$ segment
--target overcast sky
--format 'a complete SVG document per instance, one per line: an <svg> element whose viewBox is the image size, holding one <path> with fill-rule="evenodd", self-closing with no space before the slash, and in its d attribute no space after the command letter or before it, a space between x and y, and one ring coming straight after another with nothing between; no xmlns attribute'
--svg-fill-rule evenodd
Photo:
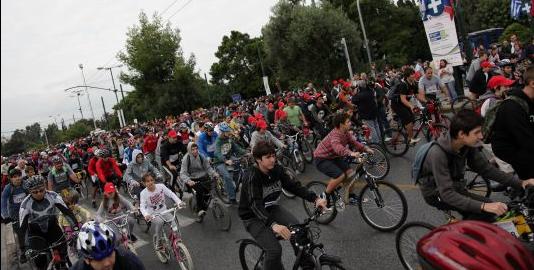
<svg viewBox="0 0 534 270"><path fill-rule="evenodd" d="M180 28L182 40L181 44L185 57L194 52L197 60L197 67L201 73L208 73L212 63L216 61L214 54L224 35L228 35L232 29L248 33L253 37L259 36L263 25L267 23L276 0L112 0L73 1L69 0L35 0L13 1L1 1L1 127L2 135L8 135L14 130L36 122L46 125L55 121L51 116L55 116L58 122L64 117L66 124L73 123L73 114L77 120L80 116L76 99L63 92L66 88L83 84L82 75L78 65L83 63L86 80L88 85L108 88L112 87L110 71L98 71L97 67L105 65L109 66L119 64L115 57L118 51L123 50L128 28L137 23L140 10L151 16L156 11L166 19L174 15L170 20L172 26ZM100 97L104 97L105 106L108 113L115 102L114 93L98 90L89 90L91 100L96 119L104 114ZM81 104L84 117L90 116L89 104L86 96L81 96ZM115 79L118 80L118 70L114 70Z"/></svg>

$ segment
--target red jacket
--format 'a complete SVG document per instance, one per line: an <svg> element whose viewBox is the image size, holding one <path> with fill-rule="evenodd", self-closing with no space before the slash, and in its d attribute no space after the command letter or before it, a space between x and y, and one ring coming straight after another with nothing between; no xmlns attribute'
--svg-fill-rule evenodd
<svg viewBox="0 0 534 270"><path fill-rule="evenodd" d="M90 176L92 176L96 174L96 164L98 160L98 158L96 157L92 157L89 162L88 164L88 168L87 169Z"/></svg>
<svg viewBox="0 0 534 270"><path fill-rule="evenodd" d="M98 177L101 182L105 184L107 182L107 178L108 178L113 174L114 174L120 179L122 179L122 173L115 159L110 157L106 162L104 159L99 159L96 164L96 170Z"/></svg>
<svg viewBox="0 0 534 270"><path fill-rule="evenodd" d="M156 136L152 135L148 135L144 137L143 148L143 153L145 154L153 152L156 150L158 138Z"/></svg>

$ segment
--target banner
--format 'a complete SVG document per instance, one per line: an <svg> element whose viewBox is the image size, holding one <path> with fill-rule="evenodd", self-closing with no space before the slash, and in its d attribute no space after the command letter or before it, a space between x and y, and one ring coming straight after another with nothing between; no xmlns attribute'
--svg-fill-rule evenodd
<svg viewBox="0 0 534 270"><path fill-rule="evenodd" d="M439 68L439 60L444 59L453 66L463 65L463 63L454 21L454 10L452 6L452 0L419 0L421 17L423 21L427 39L435 66Z"/></svg>

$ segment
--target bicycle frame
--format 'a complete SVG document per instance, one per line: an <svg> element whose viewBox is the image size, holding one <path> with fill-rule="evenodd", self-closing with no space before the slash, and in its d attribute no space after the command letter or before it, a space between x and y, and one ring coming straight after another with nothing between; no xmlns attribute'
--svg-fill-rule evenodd
<svg viewBox="0 0 534 270"><path fill-rule="evenodd" d="M158 217L163 220L162 232L162 236L166 243L170 241L173 252L177 261L182 261L182 258L178 251L178 243L182 242L181 232L180 229L179 222L177 218L177 210L182 208L174 207L161 212L154 214L154 218ZM165 228L171 224L173 219L175 220L176 226L171 225L171 229L168 236L165 233ZM169 213L173 212L173 217L169 219L165 219L165 214Z"/></svg>
<svg viewBox="0 0 534 270"><path fill-rule="evenodd" d="M128 211L127 213L102 222L103 223L111 223L119 230L120 236L120 242L124 247L126 249L130 249L129 244L129 240L128 221L128 216L134 212Z"/></svg>
<svg viewBox="0 0 534 270"><path fill-rule="evenodd" d="M62 263L69 265L71 265L71 263L67 253L67 258L62 258L61 254L57 248L63 244L66 244L68 249L69 242L73 240L72 239L76 239L77 233L73 233L74 237L69 240L64 237L67 235L63 234L60 239L53 243L48 247L44 249L39 250L35 250L29 249L26 251L26 255L30 261L34 261L37 257L43 255L47 256L47 260L50 260L47 267L49 270L53 269L55 265Z"/></svg>

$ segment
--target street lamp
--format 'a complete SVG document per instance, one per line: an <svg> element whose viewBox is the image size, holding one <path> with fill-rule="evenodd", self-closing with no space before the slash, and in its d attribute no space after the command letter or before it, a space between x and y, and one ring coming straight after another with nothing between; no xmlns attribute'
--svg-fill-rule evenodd
<svg viewBox="0 0 534 270"><path fill-rule="evenodd" d="M113 86L113 90L115 94L116 98L117 106L119 103L118 95L117 93L118 91L115 84L112 69L115 68L119 68L123 66L121 63L120 65L118 65L107 67L99 67L96 69L101 70L109 70L110 72L111 77ZM117 115L121 123L121 127L126 125L126 124L123 113L121 109L118 109L117 111Z"/></svg>
<svg viewBox="0 0 534 270"><path fill-rule="evenodd" d="M85 90L90 107L91 112L93 120L93 122L95 130L97 129L96 122L93 109L90 98L87 88L87 86L84 73L83 70L83 64L79 64L79 67L82 73L82 75L85 87Z"/></svg>
<svg viewBox="0 0 534 270"><path fill-rule="evenodd" d="M357 7L360 23L361 26L364 39L364 43L366 50L369 62L370 65L372 61L370 50L369 47L369 43L367 38L366 33L360 8L360 1L358 0L355 2L357 3Z"/></svg>

